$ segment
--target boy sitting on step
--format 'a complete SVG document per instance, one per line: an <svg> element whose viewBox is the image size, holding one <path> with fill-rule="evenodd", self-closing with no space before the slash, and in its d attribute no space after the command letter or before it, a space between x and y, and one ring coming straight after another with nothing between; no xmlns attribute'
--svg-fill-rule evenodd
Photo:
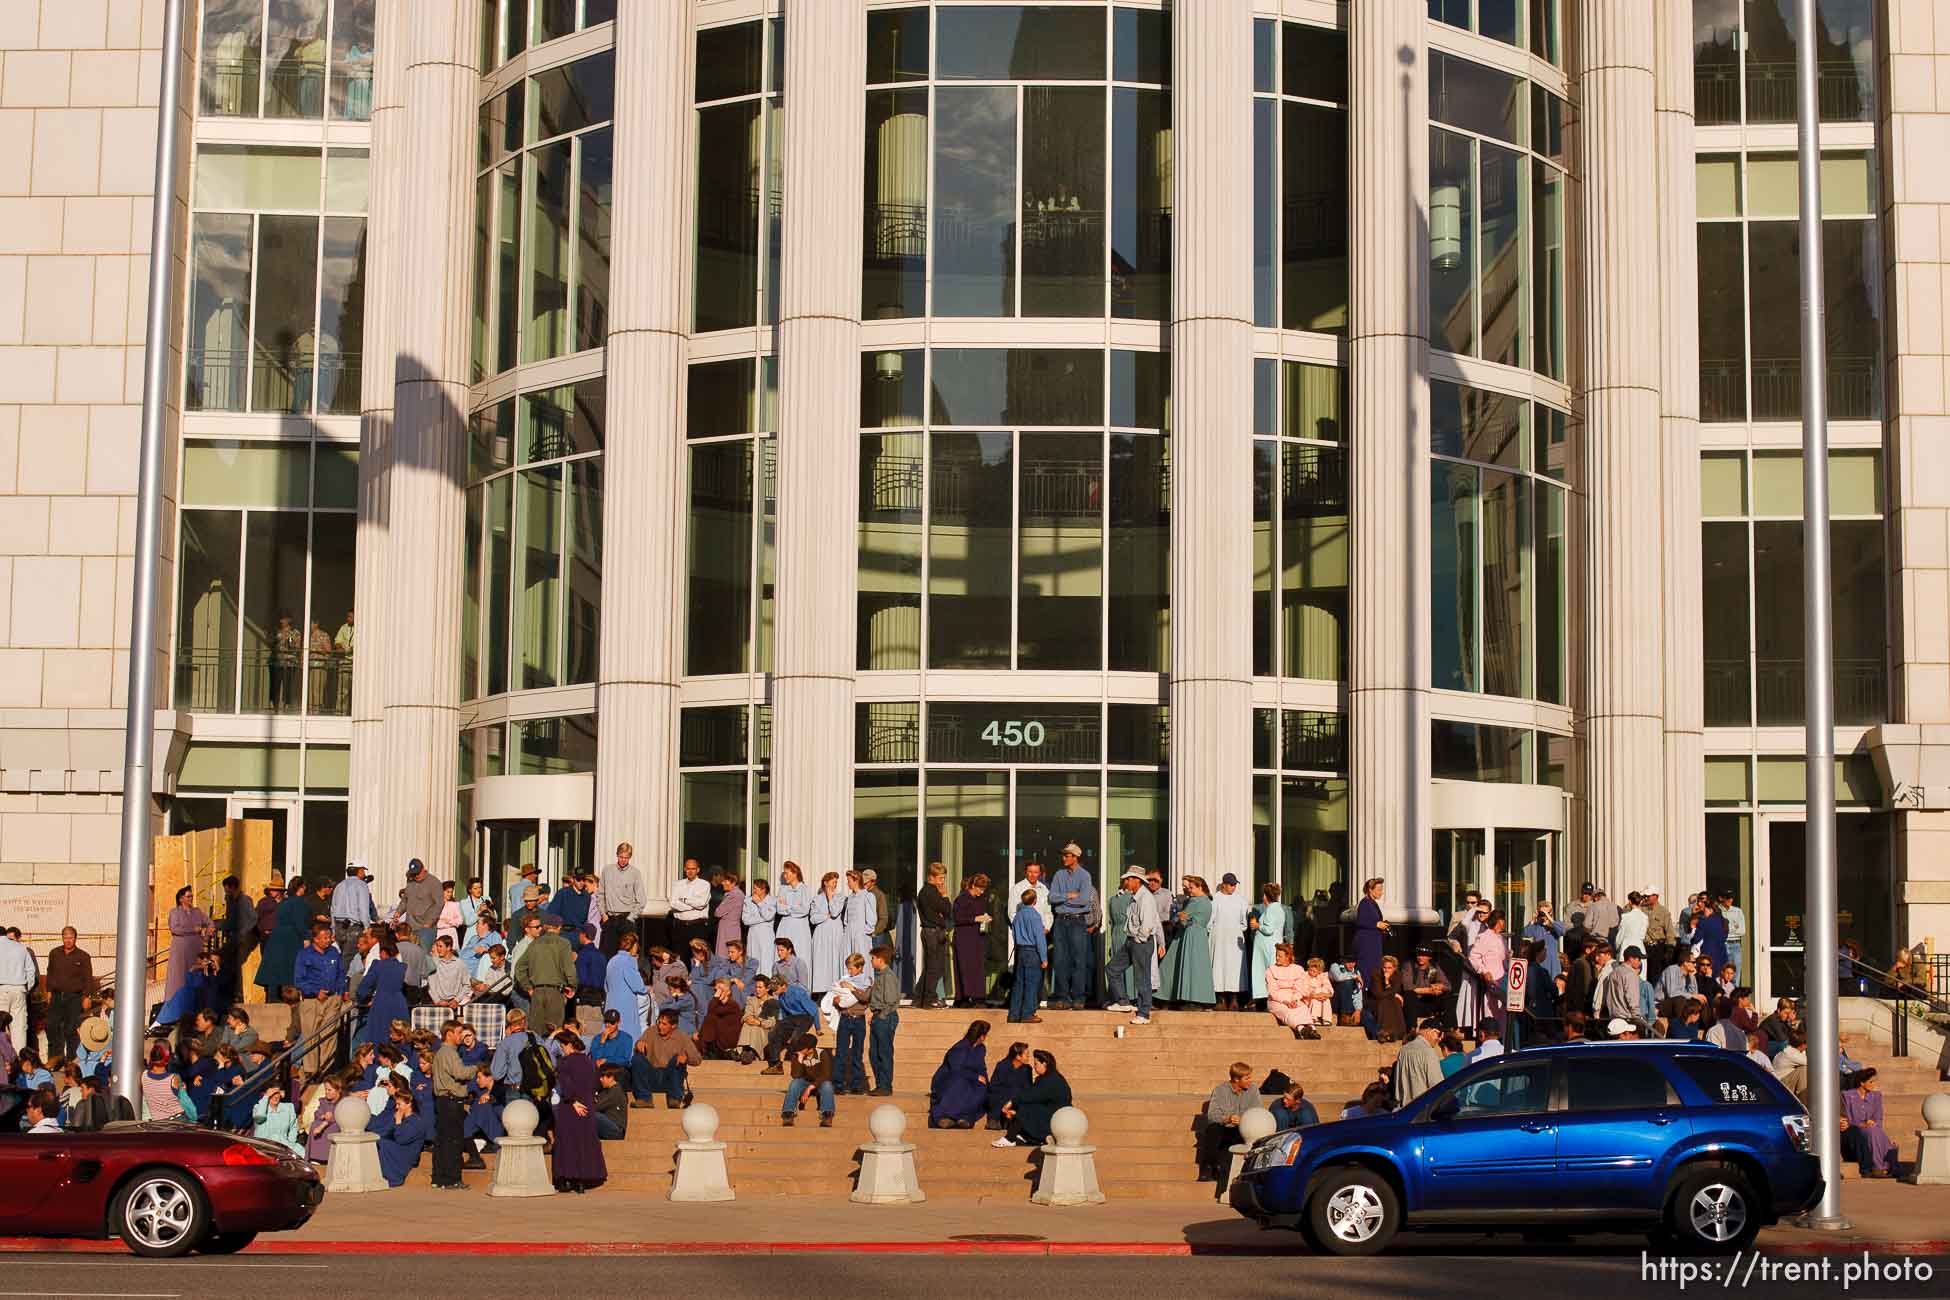
<svg viewBox="0 0 1950 1300"><path fill-rule="evenodd" d="M833 1070L831 1054L820 1049L813 1034L803 1033L794 1041L790 1062L791 1075L786 1088L781 1111L783 1127L793 1126L800 1101L808 1090L815 1093L821 1114L820 1127L832 1127L836 1104L832 1076Z"/></svg>

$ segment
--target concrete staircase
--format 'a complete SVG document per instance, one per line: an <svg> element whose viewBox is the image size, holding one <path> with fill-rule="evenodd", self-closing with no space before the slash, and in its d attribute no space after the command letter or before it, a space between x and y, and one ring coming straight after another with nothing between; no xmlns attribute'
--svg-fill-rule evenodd
<svg viewBox="0 0 1950 1300"><path fill-rule="evenodd" d="M1326 1028L1321 1042L1301 1042L1265 1014L1158 1011L1149 1026L1128 1026L1121 1041L1113 1031L1130 1017L1097 1011L1045 1012L1041 1025L1008 1025L1000 1013L990 1014L989 1059L993 1066L1016 1040L1052 1052L1090 1122L1099 1178L1111 1198L1212 1198L1214 1188L1197 1182L1192 1123L1200 1105L1234 1061L1247 1061L1261 1078L1274 1067L1303 1082L1322 1117L1333 1116L1362 1090L1396 1049L1371 1043L1356 1029ZM945 1052L961 1037L975 1013L904 1010L896 1041L895 1094L891 1097L840 1097L835 1127L823 1130L805 1110L789 1130L778 1117L785 1079L761 1075L762 1066L706 1061L689 1075L695 1099L717 1107L733 1186L745 1196L841 1196L851 1191L870 1112L880 1104L896 1104L906 1115L924 1191L939 1197L1026 1196L1034 1177L1034 1161L1027 1150L993 1150L989 1130L931 1130L926 1127L929 1083ZM659 1099L655 1110L632 1110L627 1139L603 1144L612 1187L661 1196L669 1187L679 1116ZM429 1163L423 1159L412 1181L425 1182Z"/></svg>
<svg viewBox="0 0 1950 1300"><path fill-rule="evenodd" d="M1301 1042L1265 1014L1159 1011L1149 1026L1127 1026L1122 1040L1113 1031L1130 1017L1097 1011L1054 1012L1039 1025L1008 1025L1000 1013L990 1013L989 1061L993 1066L1018 1039L1053 1053L1090 1121L1100 1180L1108 1197L1135 1199L1211 1199L1215 1188L1197 1182L1192 1123L1201 1103L1234 1061L1246 1061L1260 1078L1276 1067L1301 1082L1324 1120L1334 1118L1396 1054L1396 1046L1371 1043L1357 1028L1323 1028L1320 1042ZM718 1108L733 1187L743 1196L843 1196L851 1191L870 1112L880 1104L897 1104L906 1115L924 1191L942 1198L1026 1196L1034 1177L1035 1161L1028 1150L993 1150L989 1130L931 1130L926 1127L929 1082L944 1053L961 1037L974 1013L906 1009L897 1036L894 1096L840 1098L835 1128L823 1129L809 1110L788 1130L778 1118L784 1079L759 1073L763 1066L708 1061L690 1072L694 1097ZM603 1144L612 1188L662 1197L669 1187L680 1117L659 1099L655 1110L632 1110L627 1139ZM1950 1086L1937 1084L1933 1059L1893 1058L1888 1047L1863 1037L1848 1037L1850 1054L1877 1069L1885 1090L1887 1122L1905 1160L1914 1158L1923 1099ZM410 1181L425 1183L430 1162L423 1159ZM469 1181L484 1187L488 1176L475 1171Z"/></svg>

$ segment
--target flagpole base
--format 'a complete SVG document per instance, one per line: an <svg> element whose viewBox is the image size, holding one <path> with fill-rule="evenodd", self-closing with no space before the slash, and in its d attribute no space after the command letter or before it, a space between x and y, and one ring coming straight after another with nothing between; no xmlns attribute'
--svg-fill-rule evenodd
<svg viewBox="0 0 1950 1300"><path fill-rule="evenodd" d="M1829 1216L1810 1213L1792 1217L1786 1221L1789 1226L1810 1231L1836 1232L1852 1230L1853 1225L1851 1221L1841 1215Z"/></svg>

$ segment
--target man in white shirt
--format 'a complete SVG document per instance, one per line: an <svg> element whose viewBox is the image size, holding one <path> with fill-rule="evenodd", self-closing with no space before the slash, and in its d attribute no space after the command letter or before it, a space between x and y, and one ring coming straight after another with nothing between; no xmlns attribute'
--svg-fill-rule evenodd
<svg viewBox="0 0 1950 1300"><path fill-rule="evenodd" d="M708 881L701 878L701 866L696 858L687 858L682 865L682 877L672 885L671 896L674 952L688 955L692 939L702 939L709 945L713 940L708 919L710 909L711 887Z"/></svg>
<svg viewBox="0 0 1950 1300"><path fill-rule="evenodd" d="M615 863L601 868L598 873L601 904L601 936L602 950L606 956L613 956L618 949L622 933L636 930L637 922L648 902L647 886L642 870L633 865L633 846L626 841L617 845Z"/></svg>
<svg viewBox="0 0 1950 1300"><path fill-rule="evenodd" d="M1106 984L1116 989L1126 969L1134 971L1136 1005L1118 1003L1105 1009L1115 1011L1136 1011L1132 1024L1148 1025L1152 1003L1152 963L1162 931L1162 922L1156 897L1146 886L1145 872L1133 866L1123 873L1119 885L1131 896L1126 916L1126 937L1122 948L1112 955L1105 968Z"/></svg>
<svg viewBox="0 0 1950 1300"><path fill-rule="evenodd" d="M1740 978L1744 970L1742 963L1743 948L1747 930L1747 922L1744 913L1735 902L1731 893L1722 890L1719 895L1719 909L1727 928L1725 943L1728 960L1736 969L1736 978Z"/></svg>
<svg viewBox="0 0 1950 1300"><path fill-rule="evenodd" d="M32 953L25 945L5 934L0 932L0 1009L12 1016L8 1034L17 1052L27 1046L28 1016L28 995L37 981L38 968Z"/></svg>

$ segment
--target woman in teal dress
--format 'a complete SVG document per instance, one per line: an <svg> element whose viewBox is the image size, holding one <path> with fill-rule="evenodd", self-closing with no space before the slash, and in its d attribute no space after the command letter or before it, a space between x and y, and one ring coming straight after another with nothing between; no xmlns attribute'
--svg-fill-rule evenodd
<svg viewBox="0 0 1950 1300"><path fill-rule="evenodd" d="M1127 916L1132 895L1121 888L1109 895L1107 902L1109 924L1104 951L1106 966L1116 953L1121 952L1128 935ZM1127 967L1114 983L1107 977L1104 1005L1130 1003L1135 996L1132 972Z"/></svg>
<svg viewBox="0 0 1950 1300"><path fill-rule="evenodd" d="M1180 932L1166 954L1162 975L1163 998L1182 1008L1210 1009L1216 999L1208 924L1214 907L1204 880L1197 876L1187 876L1183 882L1186 897L1179 910Z"/></svg>
<svg viewBox="0 0 1950 1300"><path fill-rule="evenodd" d="M1287 940L1289 921L1287 909L1280 901L1281 886L1269 882L1261 887L1261 905L1254 920L1250 921L1252 937L1251 993L1255 1000L1263 1002L1266 997L1265 971L1276 964L1275 946Z"/></svg>
<svg viewBox="0 0 1950 1300"><path fill-rule="evenodd" d="M310 937L312 918L310 902L307 898L308 882L302 877L294 877L290 882L288 895L279 905L275 913L274 928L262 946L259 968L254 981L266 990L266 1002L275 1004L279 1001L283 987L294 984L296 955Z"/></svg>

